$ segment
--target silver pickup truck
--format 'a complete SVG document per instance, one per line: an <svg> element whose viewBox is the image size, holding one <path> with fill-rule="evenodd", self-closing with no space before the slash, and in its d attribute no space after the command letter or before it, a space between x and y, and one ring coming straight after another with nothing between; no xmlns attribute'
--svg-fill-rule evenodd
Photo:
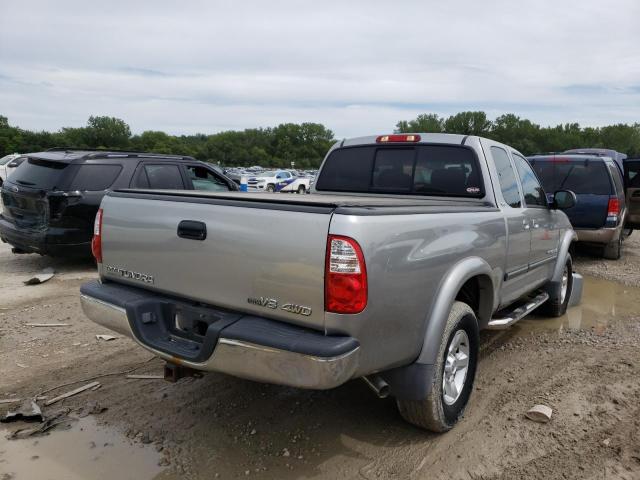
<svg viewBox="0 0 640 480"><path fill-rule="evenodd" d="M551 206L534 172L521 154L506 145L473 136L434 134L364 136L339 142L327 153L311 195L277 195L262 193L121 190L106 194L96 219L93 248L101 278L81 286L81 301L85 314L95 322L133 338L138 344L167 361L168 368L223 372L248 379L311 389L329 389L361 377L381 396L393 395L405 420L432 431L446 431L456 423L470 396L478 359L479 330L506 328L540 306L548 316L558 316L581 299L582 278L573 272L569 246L577 238L561 208L571 208L576 196L570 191L557 191Z"/></svg>

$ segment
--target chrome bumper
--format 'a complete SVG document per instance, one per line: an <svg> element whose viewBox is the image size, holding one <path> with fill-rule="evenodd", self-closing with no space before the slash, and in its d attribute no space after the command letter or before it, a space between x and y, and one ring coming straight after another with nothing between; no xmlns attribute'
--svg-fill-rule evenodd
<svg viewBox="0 0 640 480"><path fill-rule="evenodd" d="M307 389L328 389L336 387L351 379L358 365L359 355L359 347L337 357L320 357L302 354L237 340L220 337L213 353L209 359L200 363L185 360L154 349L143 343L134 335L129 323L126 312L123 308L81 293L81 306L86 316L93 321L109 329L131 338L144 348L169 362L201 371L216 371L255 381L278 384Z"/></svg>

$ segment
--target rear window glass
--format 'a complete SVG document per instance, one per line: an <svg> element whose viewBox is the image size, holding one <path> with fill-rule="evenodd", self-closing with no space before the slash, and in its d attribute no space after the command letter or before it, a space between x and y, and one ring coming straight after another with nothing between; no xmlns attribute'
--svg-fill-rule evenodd
<svg viewBox="0 0 640 480"><path fill-rule="evenodd" d="M60 184L63 179L65 169L68 168L68 164L61 162L55 162L31 158L23 162L12 174L10 180L15 183L29 187L47 190L52 190L60 187Z"/></svg>
<svg viewBox="0 0 640 480"><path fill-rule="evenodd" d="M555 161L531 159L530 163L541 181L545 190L550 193L560 190L570 190L577 194L609 195L612 191L611 183L604 162L596 160L564 161Z"/></svg>
<svg viewBox="0 0 640 480"><path fill-rule="evenodd" d="M322 191L340 191L403 194L481 197L484 193L482 187L482 179L476 157L470 149L454 146L421 145L412 147L389 147L369 146L338 149L330 154L317 181L316 189Z"/></svg>
<svg viewBox="0 0 640 480"><path fill-rule="evenodd" d="M78 172L74 178L70 187L70 190L102 191L108 189L114 182L122 169L120 165L85 164L80 166Z"/></svg>

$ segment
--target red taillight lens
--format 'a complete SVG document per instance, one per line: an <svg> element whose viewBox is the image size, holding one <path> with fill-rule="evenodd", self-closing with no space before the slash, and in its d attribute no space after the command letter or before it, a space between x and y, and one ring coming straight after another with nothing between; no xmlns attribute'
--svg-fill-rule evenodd
<svg viewBox="0 0 640 480"><path fill-rule="evenodd" d="M620 203L617 197L610 197L608 204L608 211L607 216L610 217L616 217L619 215L620 211Z"/></svg>
<svg viewBox="0 0 640 480"><path fill-rule="evenodd" d="M101 238L102 222L103 210L100 208L97 213L95 218L94 227L94 232L91 244L92 253L97 263L102 263L102 247Z"/></svg>
<svg viewBox="0 0 640 480"><path fill-rule="evenodd" d="M420 135L410 134L395 134L393 135L386 135L378 136L376 140L377 143L383 143L404 142L419 142L421 139Z"/></svg>
<svg viewBox="0 0 640 480"><path fill-rule="evenodd" d="M325 278L325 311L334 313L347 314L354 314L363 311L367 304L367 276L363 253L358 243L349 237L329 235L327 243Z"/></svg>

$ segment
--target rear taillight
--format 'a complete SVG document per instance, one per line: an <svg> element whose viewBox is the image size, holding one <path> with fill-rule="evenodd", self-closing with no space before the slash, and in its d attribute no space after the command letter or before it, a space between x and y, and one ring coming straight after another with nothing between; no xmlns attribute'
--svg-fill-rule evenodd
<svg viewBox="0 0 640 480"><path fill-rule="evenodd" d="M97 213L95 219L93 236L91 244L92 253L97 263L102 263L102 245L101 241L102 225L102 221L103 211L101 207Z"/></svg>
<svg viewBox="0 0 640 480"><path fill-rule="evenodd" d="M607 217L616 217L619 215L620 211L620 202L618 198L616 197L610 197L609 199L608 206L608 210Z"/></svg>
<svg viewBox="0 0 640 480"><path fill-rule="evenodd" d="M407 142L412 143L419 142L421 139L420 135L412 134L394 134L390 135L386 135L378 136L376 140L377 143L389 143L398 142L402 143Z"/></svg>
<svg viewBox="0 0 640 480"><path fill-rule="evenodd" d="M363 311L367 304L367 276L363 253L358 243L349 237L329 235L327 244L325 278L325 311L334 313L347 314L354 314Z"/></svg>

